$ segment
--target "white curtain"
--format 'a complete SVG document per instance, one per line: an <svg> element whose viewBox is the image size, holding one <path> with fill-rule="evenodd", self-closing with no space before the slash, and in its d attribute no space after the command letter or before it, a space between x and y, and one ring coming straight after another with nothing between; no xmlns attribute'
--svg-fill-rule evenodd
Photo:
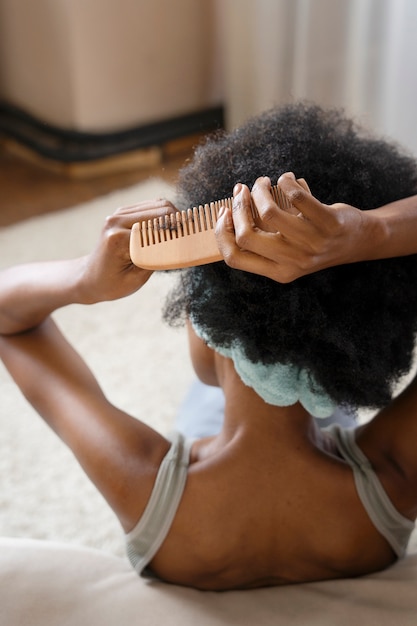
<svg viewBox="0 0 417 626"><path fill-rule="evenodd" d="M417 155L417 0L218 0L224 27L222 34L227 124L229 128L235 127L248 117L276 104L302 98L315 101L324 105L344 107L346 111L373 129L402 143Z"/></svg>

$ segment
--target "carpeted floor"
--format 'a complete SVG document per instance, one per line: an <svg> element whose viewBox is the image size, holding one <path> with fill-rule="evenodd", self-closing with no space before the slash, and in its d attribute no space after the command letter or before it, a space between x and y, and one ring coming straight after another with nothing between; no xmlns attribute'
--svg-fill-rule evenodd
<svg viewBox="0 0 417 626"><path fill-rule="evenodd" d="M101 548L116 554L123 554L124 546L121 530L112 513L85 476L70 453L24 400L0 363L0 535L54 539ZM193 378L184 330L172 330L161 322L160 310L165 295L175 279L173 276L155 274L140 292L124 300L87 307L73 306L57 312L55 318L92 368L110 400L164 433L171 428L176 410ZM173 191L162 180L154 179L64 211L44 215L0 230L0 267L26 261L70 257L85 254L94 245L105 217L120 206L151 198L165 196L173 199Z"/></svg>
<svg viewBox="0 0 417 626"><path fill-rule="evenodd" d="M24 400L0 362L0 536L50 539L99 548L117 555L124 555L123 536L118 523L107 505L85 476L70 453ZM57 312L55 317L67 335L92 368L109 399L117 405L163 432L170 431L178 408L194 377L189 359L185 331L168 328L161 320L160 310L166 293L176 280L173 275L155 274L139 293L123 300L86 307L72 306ZM0 267L33 260L72 257L87 253L94 246L105 217L118 207L151 198L165 196L173 200L173 190L161 179L153 179L73 208L44 215L0 229ZM417 537L415 533L409 549L416 550Z"/></svg>

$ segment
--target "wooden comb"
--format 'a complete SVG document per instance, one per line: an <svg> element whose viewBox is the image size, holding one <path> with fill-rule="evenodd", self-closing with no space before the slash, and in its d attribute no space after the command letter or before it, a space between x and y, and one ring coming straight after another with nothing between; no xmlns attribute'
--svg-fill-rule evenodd
<svg viewBox="0 0 417 626"><path fill-rule="evenodd" d="M223 260L215 239L215 228L221 206L225 205L232 209L233 197L221 200L164 216L135 223L132 228L130 238L130 254L132 262L140 268L154 270L165 270L182 268L210 263ZM274 201L283 209L288 211L294 208L283 193L277 186L272 186L271 191ZM309 191L307 184L303 179L297 180L305 189ZM252 210L255 220L258 214L253 206Z"/></svg>

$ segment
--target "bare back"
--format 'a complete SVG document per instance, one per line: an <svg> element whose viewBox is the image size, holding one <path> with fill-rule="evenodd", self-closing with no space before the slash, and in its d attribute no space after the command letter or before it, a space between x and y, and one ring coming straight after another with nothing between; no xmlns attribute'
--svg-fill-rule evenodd
<svg viewBox="0 0 417 626"><path fill-rule="evenodd" d="M229 361L223 382L227 400L225 426L219 437L194 443L188 480L182 501L169 535L152 563L155 572L167 581L208 589L245 588L359 575L381 569L396 560L393 550L371 522L357 494L351 469L314 426L313 422L300 405L284 408L268 406L250 389L242 384Z"/></svg>

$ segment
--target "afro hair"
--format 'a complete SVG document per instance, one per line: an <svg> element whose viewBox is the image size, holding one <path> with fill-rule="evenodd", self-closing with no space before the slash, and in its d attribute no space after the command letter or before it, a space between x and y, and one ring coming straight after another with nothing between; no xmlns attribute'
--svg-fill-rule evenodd
<svg viewBox="0 0 417 626"><path fill-rule="evenodd" d="M191 315L214 345L228 347L236 340L242 345L248 359L254 362L292 364L306 369L337 404L353 408L379 408L390 402L396 383L411 367L417 322L417 255L351 264L326 269L282 285L264 277L234 269L221 262L181 270L178 284L166 303L164 317L173 326ZM306 102L275 108L249 120L246 124L230 133L219 132L196 149L194 157L180 173L178 184L178 206L182 209L230 196L236 181L251 187L259 176L269 176L273 181L286 170L306 179L314 196L327 204L344 201L365 211L417 193L417 162L394 143L372 136L338 110L326 109Z"/></svg>

